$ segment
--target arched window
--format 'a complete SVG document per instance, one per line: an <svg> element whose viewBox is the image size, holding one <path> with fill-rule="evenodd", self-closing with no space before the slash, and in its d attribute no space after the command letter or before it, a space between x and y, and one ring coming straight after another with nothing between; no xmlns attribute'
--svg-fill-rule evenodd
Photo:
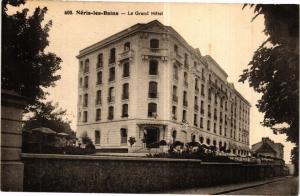
<svg viewBox="0 0 300 196"><path fill-rule="evenodd" d="M130 68L129 70L130 67L129 62L125 62L123 65L123 77L128 77L130 74Z"/></svg>
<svg viewBox="0 0 300 196"><path fill-rule="evenodd" d="M158 49L159 47L159 40L157 39L151 39L150 42L150 48L153 49Z"/></svg>
<svg viewBox="0 0 300 196"><path fill-rule="evenodd" d="M200 143L202 144L204 142L204 138L201 136L199 139Z"/></svg>
<svg viewBox="0 0 300 196"><path fill-rule="evenodd" d="M111 105L108 109L108 119L111 120L114 118L114 107L112 106Z"/></svg>
<svg viewBox="0 0 300 196"><path fill-rule="evenodd" d="M149 86L148 97L151 98L157 98L157 82L155 82L151 81L150 83L149 81Z"/></svg>
<svg viewBox="0 0 300 196"><path fill-rule="evenodd" d="M126 42L124 45L124 51L129 51L130 49L130 42Z"/></svg>
<svg viewBox="0 0 300 196"><path fill-rule="evenodd" d="M149 63L149 75L158 75L158 61L156 60L150 60Z"/></svg>
<svg viewBox="0 0 300 196"><path fill-rule="evenodd" d="M210 145L210 139L208 137L206 140L207 145Z"/></svg>
<svg viewBox="0 0 300 196"><path fill-rule="evenodd" d="M100 70L97 74L97 84L102 84L102 73Z"/></svg>
<svg viewBox="0 0 300 196"><path fill-rule="evenodd" d="M123 128L121 128L120 131L121 140L121 144L127 144L127 129Z"/></svg>
<svg viewBox="0 0 300 196"><path fill-rule="evenodd" d="M110 51L109 64L114 63L115 63L116 55L116 49L114 48L113 47Z"/></svg>
<svg viewBox="0 0 300 196"><path fill-rule="evenodd" d="M148 106L148 117L155 117L157 114L157 104L155 103L149 103Z"/></svg>
<svg viewBox="0 0 300 196"><path fill-rule="evenodd" d="M100 144L101 140L101 134L99 130L96 130L95 133L95 144Z"/></svg>
<svg viewBox="0 0 300 196"><path fill-rule="evenodd" d="M127 83L123 84L123 90L122 99L124 100L129 99L129 85L130 84Z"/></svg>
<svg viewBox="0 0 300 196"><path fill-rule="evenodd" d="M128 104L123 104L122 107L122 117L128 117Z"/></svg>
<svg viewBox="0 0 300 196"><path fill-rule="evenodd" d="M99 68L103 66L103 55L101 52L99 55L98 53L97 60L97 64L96 68Z"/></svg>
<svg viewBox="0 0 300 196"><path fill-rule="evenodd" d="M110 87L109 90L108 102L113 102L114 100L114 87Z"/></svg>

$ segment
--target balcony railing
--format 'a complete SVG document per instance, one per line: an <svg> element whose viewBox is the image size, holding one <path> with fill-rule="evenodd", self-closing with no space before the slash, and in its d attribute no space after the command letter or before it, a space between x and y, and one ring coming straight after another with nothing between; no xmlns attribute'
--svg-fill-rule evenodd
<svg viewBox="0 0 300 196"><path fill-rule="evenodd" d="M109 120L111 120L115 117L113 115L109 115L107 118Z"/></svg>
<svg viewBox="0 0 300 196"><path fill-rule="evenodd" d="M129 98L129 94L122 94L122 100L128 100Z"/></svg>
<svg viewBox="0 0 300 196"><path fill-rule="evenodd" d="M158 98L158 93L150 92L148 94L148 98Z"/></svg>
<svg viewBox="0 0 300 196"><path fill-rule="evenodd" d="M102 104L102 100L100 99L96 99L95 102L96 105L101 105Z"/></svg>
<svg viewBox="0 0 300 196"><path fill-rule="evenodd" d="M109 103L111 103L115 101L115 97L114 96L111 96L107 97L108 104Z"/></svg>
<svg viewBox="0 0 300 196"><path fill-rule="evenodd" d="M188 102L187 101L183 101L183 106L187 106L186 107L188 106Z"/></svg>
<svg viewBox="0 0 300 196"><path fill-rule="evenodd" d="M96 67L98 69L103 67L103 61L99 61L101 62L97 62Z"/></svg>
<svg viewBox="0 0 300 196"><path fill-rule="evenodd" d="M201 111L201 114L204 114L204 109L201 109L200 113Z"/></svg>
<svg viewBox="0 0 300 196"><path fill-rule="evenodd" d="M173 77L175 80L178 80L178 75L174 74Z"/></svg>
<svg viewBox="0 0 300 196"><path fill-rule="evenodd" d="M199 88L197 87L195 87L195 92L198 93L199 93Z"/></svg>
<svg viewBox="0 0 300 196"><path fill-rule="evenodd" d="M114 57L109 59L109 64L114 64L116 62L116 58Z"/></svg>
<svg viewBox="0 0 300 196"><path fill-rule="evenodd" d="M214 116L214 120L217 120L217 116L215 114Z"/></svg>
<svg viewBox="0 0 300 196"><path fill-rule="evenodd" d="M119 54L119 60L121 61L125 59L132 59L134 56L134 52L131 48L130 50L125 51Z"/></svg>
<svg viewBox="0 0 300 196"><path fill-rule="evenodd" d="M211 117L211 113L209 111L208 113L208 117L210 118Z"/></svg>
<svg viewBox="0 0 300 196"><path fill-rule="evenodd" d="M115 81L115 77L110 77L108 81L110 82Z"/></svg>
<svg viewBox="0 0 300 196"><path fill-rule="evenodd" d="M194 105L194 110L197 111L199 110L199 106L198 105Z"/></svg>
<svg viewBox="0 0 300 196"><path fill-rule="evenodd" d="M186 81L184 81L184 84L187 88L188 86L188 82Z"/></svg>
<svg viewBox="0 0 300 196"><path fill-rule="evenodd" d="M172 98L173 102L176 102L177 104L178 100L178 96L174 95L173 96L173 100Z"/></svg>

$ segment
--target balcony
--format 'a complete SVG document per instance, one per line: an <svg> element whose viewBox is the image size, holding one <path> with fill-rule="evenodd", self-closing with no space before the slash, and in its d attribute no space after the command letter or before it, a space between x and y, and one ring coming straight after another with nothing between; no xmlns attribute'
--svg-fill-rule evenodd
<svg viewBox="0 0 300 196"><path fill-rule="evenodd" d="M106 118L109 120L113 120L114 116L113 118L113 115L110 115Z"/></svg>
<svg viewBox="0 0 300 196"><path fill-rule="evenodd" d="M107 97L108 104L109 103L111 103L115 101L115 97L114 96L111 96Z"/></svg>
<svg viewBox="0 0 300 196"><path fill-rule="evenodd" d="M204 114L204 109L201 109L200 113L201 111L201 114Z"/></svg>
<svg viewBox="0 0 300 196"><path fill-rule="evenodd" d="M116 58L114 57L112 58L110 58L109 61L109 65L116 63Z"/></svg>
<svg viewBox="0 0 300 196"><path fill-rule="evenodd" d="M125 51L119 54L119 59L117 60L122 61L127 59L132 60L134 56L134 52L131 48L130 50Z"/></svg>
<svg viewBox="0 0 300 196"><path fill-rule="evenodd" d="M198 105L194 105L194 110L197 111L199 110L199 106Z"/></svg>
<svg viewBox="0 0 300 196"><path fill-rule="evenodd" d="M128 118L129 117L128 113L124 113L124 115L123 113L121 117L124 118Z"/></svg>
<svg viewBox="0 0 300 196"><path fill-rule="evenodd" d="M148 94L148 98L158 98L158 93L154 92L149 92Z"/></svg>
<svg viewBox="0 0 300 196"><path fill-rule="evenodd" d="M111 82L115 81L115 77L110 77L108 81Z"/></svg>
<svg viewBox="0 0 300 196"><path fill-rule="evenodd" d="M198 94L199 92L199 88L197 87L195 87L195 93Z"/></svg>
<svg viewBox="0 0 300 196"><path fill-rule="evenodd" d="M177 95L173 95L172 99L174 103L175 101L177 104L178 100L178 96Z"/></svg>
<svg viewBox="0 0 300 196"><path fill-rule="evenodd" d="M129 94L122 94L122 100L129 100Z"/></svg>
<svg viewBox="0 0 300 196"><path fill-rule="evenodd" d="M173 77L174 80L178 81L179 77L178 79L178 75L174 74Z"/></svg>
<svg viewBox="0 0 300 196"><path fill-rule="evenodd" d="M184 61L184 67L185 69L189 69L189 65L188 61Z"/></svg>
<svg viewBox="0 0 300 196"><path fill-rule="evenodd" d="M95 102L96 105L101 105L102 104L102 100L100 99L96 99Z"/></svg>
<svg viewBox="0 0 300 196"><path fill-rule="evenodd" d="M184 100L183 102L183 106L187 107L188 106L188 102Z"/></svg>
<svg viewBox="0 0 300 196"><path fill-rule="evenodd" d="M183 57L178 53L173 53L171 57L173 63L175 63L175 62L179 65L181 65L179 66L183 65Z"/></svg>
<svg viewBox="0 0 300 196"><path fill-rule="evenodd" d="M144 53L142 54L142 58L143 60L147 60L153 57L158 58L160 58L160 60L165 61L168 59L168 51L167 49L157 48L144 48L146 49Z"/></svg>
<svg viewBox="0 0 300 196"><path fill-rule="evenodd" d="M211 117L211 113L209 111L208 113L208 117L210 118Z"/></svg>
<svg viewBox="0 0 300 196"><path fill-rule="evenodd" d="M214 116L214 120L217 120L217 116L215 114Z"/></svg>
<svg viewBox="0 0 300 196"><path fill-rule="evenodd" d="M186 81L184 81L184 84L187 88L188 86L188 82Z"/></svg>
<svg viewBox="0 0 300 196"><path fill-rule="evenodd" d="M177 117L174 113L172 116L172 120L177 120Z"/></svg>
<svg viewBox="0 0 300 196"><path fill-rule="evenodd" d="M103 67L103 61L99 61L101 62L97 62L96 67L98 69L104 68Z"/></svg>

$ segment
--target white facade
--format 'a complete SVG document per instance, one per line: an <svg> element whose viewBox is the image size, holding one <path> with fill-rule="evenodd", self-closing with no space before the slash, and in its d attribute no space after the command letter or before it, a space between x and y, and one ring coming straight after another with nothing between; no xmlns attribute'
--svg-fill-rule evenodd
<svg viewBox="0 0 300 196"><path fill-rule="evenodd" d="M97 43L80 51L78 56L80 69L79 74L79 90L77 134L79 138L85 132L92 139L98 149L111 148L121 148L128 149L130 145L127 141L130 136L135 137L134 149L138 150L144 148L143 141L147 144L163 140L169 143L178 140L185 143L191 141L193 137L198 141L211 145L221 146L232 149L234 153L244 154L248 151L249 139L249 124L250 104L235 90L233 85L226 81L227 75L219 65L209 56L202 56L199 50L191 47L173 28L163 25L157 21L153 21L146 24L137 24ZM102 71L102 83L97 85L97 74ZM96 100L98 90L101 90L101 104ZM115 61L109 60L115 48ZM110 79L112 75L112 69L116 69L114 79ZM85 86L84 77L88 77L88 86ZM101 109L101 117L97 116L97 109ZM98 54L102 54L102 61L98 59ZM156 105L156 110L147 111L151 108ZM209 89L211 89L211 99L209 99ZM109 110L113 111L113 117L109 114ZM124 104L128 104L128 113L126 109ZM217 94L217 102L215 103L215 94ZM88 103L84 100L88 96ZM128 91L124 90L128 85ZM129 69L124 68L129 65Z"/></svg>

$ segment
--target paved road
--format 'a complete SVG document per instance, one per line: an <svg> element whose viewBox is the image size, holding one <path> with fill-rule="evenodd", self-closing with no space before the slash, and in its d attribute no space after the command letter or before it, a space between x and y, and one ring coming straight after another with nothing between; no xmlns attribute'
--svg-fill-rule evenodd
<svg viewBox="0 0 300 196"><path fill-rule="evenodd" d="M283 180L278 181L262 185L237 191L227 193L225 194L232 195L281 195L285 196L290 195L298 195L298 178L296 177L290 177Z"/></svg>

